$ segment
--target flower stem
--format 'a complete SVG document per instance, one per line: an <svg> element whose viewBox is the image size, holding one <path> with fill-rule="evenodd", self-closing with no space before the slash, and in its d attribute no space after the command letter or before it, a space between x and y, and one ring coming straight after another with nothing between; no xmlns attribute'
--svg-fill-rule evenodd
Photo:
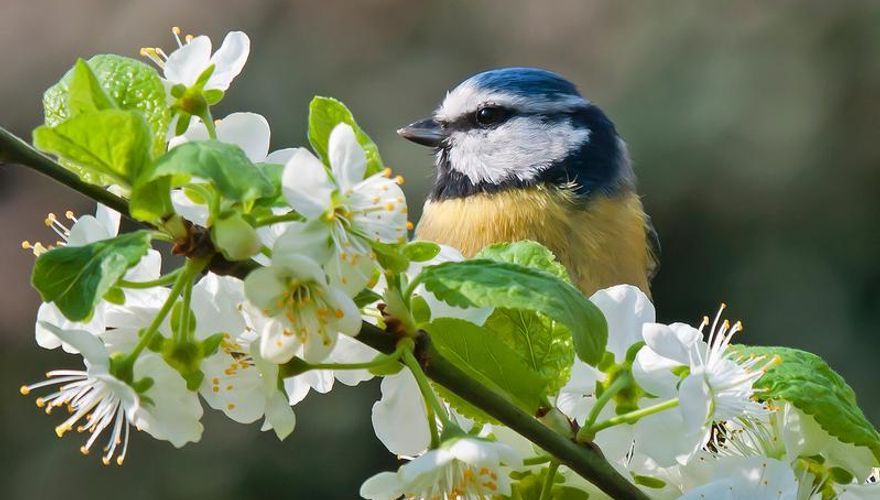
<svg viewBox="0 0 880 500"><path fill-rule="evenodd" d="M624 373L615 380L602 394L597 400L590 412L584 427L588 428L593 426L601 411L611 398L621 390L629 386L632 379L628 373Z"/></svg>
<svg viewBox="0 0 880 500"><path fill-rule="evenodd" d="M437 427L437 418L439 417L444 428L448 428L454 424L450 421L445 409L439 401L422 369L411 350L407 349L403 352L402 359L414 376L425 401L429 429L431 433L431 447L436 448L440 443Z"/></svg>
<svg viewBox="0 0 880 500"><path fill-rule="evenodd" d="M119 280L118 285L123 288L134 289L145 289L169 285L175 282L180 273L182 272L183 268L181 267L155 280L132 282L134 281L128 281L123 279Z"/></svg>
<svg viewBox="0 0 880 500"><path fill-rule="evenodd" d="M555 460L551 460L542 488L539 500L550 500L552 496L552 489L554 482L560 463Z"/></svg>
<svg viewBox="0 0 880 500"><path fill-rule="evenodd" d="M617 425L633 423L644 417L670 409L678 406L679 402L678 398L674 398L655 405L637 410L610 418L591 427L585 427L580 430L577 437L579 441L590 438L600 431Z"/></svg>
<svg viewBox="0 0 880 500"><path fill-rule="evenodd" d="M172 309L177 299L186 287L189 282L190 285L192 280L207 264L209 259L201 259L199 260L188 260L181 273L178 277L168 297L151 323L142 333L136 345L128 356L129 362L133 363L146 346L150 343L157 332L160 326Z"/></svg>
<svg viewBox="0 0 880 500"><path fill-rule="evenodd" d="M186 281L182 294L182 303L180 311L179 343L184 343L191 340L194 335L194 329L191 333L190 328L191 304L193 285L192 277Z"/></svg>
<svg viewBox="0 0 880 500"><path fill-rule="evenodd" d="M267 226L278 223L298 221L303 221L304 217L300 214L295 212L289 212L287 213L278 215L270 216L263 218L259 219L256 223L254 227L262 227Z"/></svg>
<svg viewBox="0 0 880 500"><path fill-rule="evenodd" d="M552 457L548 455L539 455L541 456L530 457L523 460L523 465L529 466L532 465L538 465L552 461Z"/></svg>

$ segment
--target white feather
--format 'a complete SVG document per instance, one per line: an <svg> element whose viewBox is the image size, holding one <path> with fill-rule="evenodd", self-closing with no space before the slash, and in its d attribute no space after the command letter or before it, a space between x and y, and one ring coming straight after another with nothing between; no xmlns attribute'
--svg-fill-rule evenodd
<svg viewBox="0 0 880 500"><path fill-rule="evenodd" d="M548 167L588 141L590 130L583 128L577 128L567 121L546 124L535 118L526 116L512 118L498 127L490 129L475 129L453 132L450 138L449 160L451 168L464 174L475 184L480 182L499 183L507 179L532 180Z"/></svg>

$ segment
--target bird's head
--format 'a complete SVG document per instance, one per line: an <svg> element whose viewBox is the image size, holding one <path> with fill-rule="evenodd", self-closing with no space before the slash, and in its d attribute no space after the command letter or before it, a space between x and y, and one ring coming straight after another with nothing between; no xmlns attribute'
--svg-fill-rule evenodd
<svg viewBox="0 0 880 500"><path fill-rule="evenodd" d="M483 72L469 78L450 90L431 118L416 122L397 131L403 138L436 149L437 176L430 197L434 201L546 184L570 187L583 197L595 192L610 192L633 184L634 180L625 146L611 122L599 108L582 97L572 83L552 72L534 68L504 68Z"/></svg>

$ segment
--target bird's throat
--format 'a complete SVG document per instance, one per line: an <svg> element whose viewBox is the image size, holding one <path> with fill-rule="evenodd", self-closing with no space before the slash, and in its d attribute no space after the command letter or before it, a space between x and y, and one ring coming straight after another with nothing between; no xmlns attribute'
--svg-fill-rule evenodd
<svg viewBox="0 0 880 500"><path fill-rule="evenodd" d="M638 196L630 191L608 196L596 196L587 201L579 200L570 190L540 186L526 189L515 189L494 193L483 193L461 198L426 202L417 230L419 238L449 245L458 249L469 258L489 244L533 239L548 247L568 269L573 281L586 293L590 294L597 289L621 283L632 284L648 292L649 254L645 229L645 216Z"/></svg>

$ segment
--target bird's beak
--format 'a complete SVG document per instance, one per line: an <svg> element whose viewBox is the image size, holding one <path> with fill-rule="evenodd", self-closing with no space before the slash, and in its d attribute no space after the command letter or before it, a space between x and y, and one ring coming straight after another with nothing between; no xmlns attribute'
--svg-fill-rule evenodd
<svg viewBox="0 0 880 500"><path fill-rule="evenodd" d="M418 121L397 130L397 133L402 137L418 144L430 147L439 147L447 135L440 124L432 118L422 120Z"/></svg>

